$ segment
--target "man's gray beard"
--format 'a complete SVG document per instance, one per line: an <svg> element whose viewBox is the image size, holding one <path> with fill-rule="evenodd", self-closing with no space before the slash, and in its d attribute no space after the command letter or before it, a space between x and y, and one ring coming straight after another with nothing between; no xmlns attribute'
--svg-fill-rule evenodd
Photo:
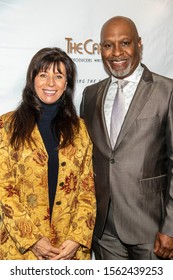
<svg viewBox="0 0 173 280"><path fill-rule="evenodd" d="M113 76L117 78L120 77L124 77L128 75L130 71L131 67L131 64L129 64L127 68L123 70L116 71L110 67L109 66L109 70Z"/></svg>

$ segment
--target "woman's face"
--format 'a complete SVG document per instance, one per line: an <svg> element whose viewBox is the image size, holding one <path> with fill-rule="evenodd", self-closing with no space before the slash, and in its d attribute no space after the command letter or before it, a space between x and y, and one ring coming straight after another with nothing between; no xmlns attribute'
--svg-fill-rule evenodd
<svg viewBox="0 0 173 280"><path fill-rule="evenodd" d="M61 73L58 71L57 66L54 68L53 64L45 71L40 71L37 75L34 80L34 85L36 93L39 98L43 103L50 104L54 103L61 97L64 92L66 88L67 83L66 70L64 65L61 61L58 68L60 69Z"/></svg>

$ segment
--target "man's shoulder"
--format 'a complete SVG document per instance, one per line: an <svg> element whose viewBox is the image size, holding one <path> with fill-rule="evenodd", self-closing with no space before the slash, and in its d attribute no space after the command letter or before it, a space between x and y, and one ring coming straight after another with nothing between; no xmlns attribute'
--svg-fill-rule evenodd
<svg viewBox="0 0 173 280"><path fill-rule="evenodd" d="M154 81L158 82L162 82L170 84L173 84L173 79L163 75L150 70L146 67L147 66L143 64L144 70L143 78L144 77L148 79L152 79Z"/></svg>
<svg viewBox="0 0 173 280"><path fill-rule="evenodd" d="M152 73L152 74L155 80L159 80L165 82L169 84L169 83L172 84L173 84L173 79L163 75L153 72Z"/></svg>

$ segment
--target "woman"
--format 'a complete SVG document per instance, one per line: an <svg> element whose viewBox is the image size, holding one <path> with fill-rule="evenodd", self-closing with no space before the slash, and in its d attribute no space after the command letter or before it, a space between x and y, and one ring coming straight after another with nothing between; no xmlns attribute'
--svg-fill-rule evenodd
<svg viewBox="0 0 173 280"><path fill-rule="evenodd" d="M69 56L59 48L43 48L33 57L28 68L25 89L24 87L22 101L16 111L4 114L0 119L0 237L1 241L0 252L0 259L20 259L24 260L37 259L90 259L90 249L95 219L95 196L92 165L92 145L85 126L82 120L78 119L72 100L76 70L73 62Z"/></svg>

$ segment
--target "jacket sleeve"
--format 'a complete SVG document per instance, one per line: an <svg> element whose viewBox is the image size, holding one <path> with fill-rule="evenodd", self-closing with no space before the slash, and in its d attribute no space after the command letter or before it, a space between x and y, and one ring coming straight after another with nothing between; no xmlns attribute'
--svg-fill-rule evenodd
<svg viewBox="0 0 173 280"><path fill-rule="evenodd" d="M67 237L67 239L73 240L82 245L84 250L87 248L91 249L92 237L95 223L96 209L96 203L95 192L94 179L92 161L92 150L93 146L87 132L87 131L82 121L82 139L84 151L83 156L83 161L81 170L81 174L79 180L79 187L77 199L77 202L75 206L75 210L72 216L71 223ZM75 226L73 225L77 225L74 231ZM78 230L78 235L77 233Z"/></svg>
<svg viewBox="0 0 173 280"><path fill-rule="evenodd" d="M11 238L22 255L30 246L31 246L37 242L42 236L37 227L33 223L23 204L21 203L20 198L20 189L17 183L18 182L18 178L17 174L19 174L17 169L21 167L17 165L13 159L13 157L17 156L8 144L8 135L5 131L5 129L1 118L0 123L1 127L0 128L0 210L1 238L1 242L5 242L5 239ZM27 235L21 230L25 228Z"/></svg>

